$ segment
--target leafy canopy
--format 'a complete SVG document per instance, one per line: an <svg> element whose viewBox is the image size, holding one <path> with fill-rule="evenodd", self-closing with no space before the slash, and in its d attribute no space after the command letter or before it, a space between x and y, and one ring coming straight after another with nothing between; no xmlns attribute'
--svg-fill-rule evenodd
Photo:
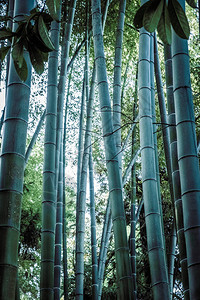
<svg viewBox="0 0 200 300"><path fill-rule="evenodd" d="M190 34L190 30L188 21L184 11L180 3L176 0L150 0L143 4L138 10L135 15L134 19L134 23L135 27L139 29L139 28L143 27L149 32L154 32L156 28L161 39L165 44L171 44L171 25L178 36L184 39L188 39ZM194 0L186 0L191 7L196 8L196 4Z"/></svg>
<svg viewBox="0 0 200 300"><path fill-rule="evenodd" d="M41 13L36 7L30 12L30 16L25 15L23 20L19 21L15 21L18 23L18 27L15 32L9 28L5 26L0 29L0 40L8 40L13 45L9 46L5 46L0 48L0 59L2 63L6 56L10 49L11 49L12 56L17 73L21 80L24 81L27 79L28 74L28 70L25 58L24 57L24 52L26 49L29 53L32 65L35 70L37 74L41 75L44 70L44 64L48 59L48 53L55 49L49 35L49 31L51 23L54 20L59 21L58 12L60 4L60 0L47 0L46 3L49 13L42 11ZM4 17L5 21L8 19Z"/></svg>

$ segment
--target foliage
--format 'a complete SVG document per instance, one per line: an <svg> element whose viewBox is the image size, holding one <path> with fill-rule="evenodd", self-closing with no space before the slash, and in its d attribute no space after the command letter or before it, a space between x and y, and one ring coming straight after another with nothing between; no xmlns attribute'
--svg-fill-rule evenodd
<svg viewBox="0 0 200 300"><path fill-rule="evenodd" d="M134 20L134 24L136 28L140 28L143 26L149 32L154 32L157 27L159 36L163 42L167 44L171 44L171 25L178 36L184 39L189 39L190 32L188 20L182 7L177 0L171 0L167 1L163 0L149 0L142 5L138 10L135 15ZM188 1L189 5L196 8L194 1Z"/></svg>
<svg viewBox="0 0 200 300"><path fill-rule="evenodd" d="M30 12L30 16L24 16L22 20L16 21L18 25L17 29L13 31L8 27L5 26L0 28L0 40L4 40L8 39L12 44L12 46L7 46L1 47L0 52L0 58L2 62L6 56L11 47L12 58L13 58L16 70L21 80L25 81L28 75L28 71L26 61L24 57L24 51L27 50L30 56L31 62L36 72L40 75L44 72L44 63L47 61L49 52L54 50L54 46L49 36L48 31L50 29L50 25L53 19L49 13L45 12L40 12L37 7Z"/></svg>

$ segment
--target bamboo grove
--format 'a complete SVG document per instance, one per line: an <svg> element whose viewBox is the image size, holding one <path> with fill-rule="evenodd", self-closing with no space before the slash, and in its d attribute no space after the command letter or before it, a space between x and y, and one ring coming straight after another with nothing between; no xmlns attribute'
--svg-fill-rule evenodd
<svg viewBox="0 0 200 300"><path fill-rule="evenodd" d="M199 125L200 92L199 85L199 2L179 0L152 0L148 1L114 0L58 0L36 1L5 0L0 2L0 57L1 67L0 71L2 88L0 94L2 112L0 124L1 136L0 191L0 300L29 299L54 300L67 299L118 299L122 300L175 299L200 300L200 226Z"/></svg>

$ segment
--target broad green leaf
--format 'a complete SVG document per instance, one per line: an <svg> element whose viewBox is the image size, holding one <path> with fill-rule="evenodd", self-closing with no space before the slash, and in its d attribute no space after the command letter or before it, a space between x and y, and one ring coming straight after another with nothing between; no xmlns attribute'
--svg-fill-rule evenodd
<svg viewBox="0 0 200 300"><path fill-rule="evenodd" d="M42 54L34 45L30 45L28 49L32 65L35 70L37 74L41 75L43 73L44 69L44 62Z"/></svg>
<svg viewBox="0 0 200 300"><path fill-rule="evenodd" d="M48 5L49 12L53 19L56 19L54 20L59 21L58 12L60 4L60 1L58 0L47 0L46 3L47 7Z"/></svg>
<svg viewBox="0 0 200 300"><path fill-rule="evenodd" d="M38 19L38 21L37 26L39 35L41 39L44 44L49 50L49 51L53 51L55 49L53 44L49 36L49 34L47 28L41 15L40 15Z"/></svg>
<svg viewBox="0 0 200 300"><path fill-rule="evenodd" d="M18 63L17 65L16 61L14 61L14 65L17 73L20 79L25 82L27 78L28 74L28 70L26 62L24 58L23 57L23 62L21 68L19 68Z"/></svg>
<svg viewBox="0 0 200 300"><path fill-rule="evenodd" d="M31 15L39 12L39 10L36 6L35 8L33 8L30 12Z"/></svg>
<svg viewBox="0 0 200 300"><path fill-rule="evenodd" d="M41 14L46 25L46 23L50 23L54 20L53 19L50 14L43 12Z"/></svg>
<svg viewBox="0 0 200 300"><path fill-rule="evenodd" d="M163 10L164 0L153 0L152 2L151 0L151 5L148 6L144 13L143 20L143 25L145 29L149 32L154 32L157 27Z"/></svg>
<svg viewBox="0 0 200 300"><path fill-rule="evenodd" d="M46 52L41 52L42 57L44 62L47 62L48 60L48 53Z"/></svg>
<svg viewBox="0 0 200 300"><path fill-rule="evenodd" d="M27 42L31 45L33 45L39 49L41 51L47 53L50 51L52 51L47 47L46 47L44 43L41 39L38 33L37 26L37 22L34 26L34 27L30 24L27 26L26 33Z"/></svg>
<svg viewBox="0 0 200 300"><path fill-rule="evenodd" d="M163 42L165 44L171 44L171 25L168 12L166 5L165 4L164 9L159 22L157 27L158 33L158 34L160 38Z"/></svg>
<svg viewBox="0 0 200 300"><path fill-rule="evenodd" d="M22 37L18 42L13 45L12 50L12 57L16 64L18 64L19 68L22 68L23 60L24 59L23 56L23 49L24 47Z"/></svg>
<svg viewBox="0 0 200 300"><path fill-rule="evenodd" d="M10 29L6 27L2 27L1 29L0 27L0 40L7 39L7 38L11 38L16 34L10 30Z"/></svg>
<svg viewBox="0 0 200 300"><path fill-rule="evenodd" d="M186 0L186 1L190 7L191 6L193 8L197 8L197 5L195 0Z"/></svg>
<svg viewBox="0 0 200 300"><path fill-rule="evenodd" d="M146 10L149 6L150 5L150 1L148 1L139 8L134 17L134 21L133 22L135 27L138 29L142 27L143 27L143 17Z"/></svg>
<svg viewBox="0 0 200 300"><path fill-rule="evenodd" d="M174 30L178 36L184 39L188 39L190 34L190 30L189 25L187 18L183 9L177 0L169 0L168 3L168 9L170 20Z"/></svg>
<svg viewBox="0 0 200 300"><path fill-rule="evenodd" d="M0 50L0 58L1 62L4 60L8 52L11 47L12 46L3 46L5 47L1 47Z"/></svg>

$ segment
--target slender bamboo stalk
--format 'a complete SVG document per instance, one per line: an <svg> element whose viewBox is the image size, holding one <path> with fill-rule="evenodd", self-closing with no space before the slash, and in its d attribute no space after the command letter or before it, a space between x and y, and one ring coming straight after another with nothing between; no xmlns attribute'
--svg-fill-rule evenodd
<svg viewBox="0 0 200 300"><path fill-rule="evenodd" d="M137 296L136 279L136 227L136 169L135 162L131 170L131 222L130 243L130 248L131 264L132 274L134 286L134 300L136 300ZM138 63L136 69L135 91L134 95L133 112L133 117L134 119L137 114L137 109L138 89ZM136 144L135 146L136 140L136 128L135 128L132 133L132 155L133 157L136 152Z"/></svg>
<svg viewBox="0 0 200 300"><path fill-rule="evenodd" d="M18 246L21 212L21 204L23 189L24 167L25 150L27 133L28 117L31 77L31 65L28 53L24 53L28 68L28 77L26 82L22 82L17 75L12 58L10 59L8 85L7 86L7 95L4 122L4 128L1 151L0 176L0 234L1 238L0 249L0 298L3 300L15 300L17 269ZM15 0L14 12L15 20L20 20L24 14L29 14L29 11L34 7L35 1L25 1L23 2ZM17 29L18 24L16 22L13 30Z"/></svg>
<svg viewBox="0 0 200 300"><path fill-rule="evenodd" d="M126 182L128 177L130 174L132 168L135 164L139 154L140 154L141 150L142 149L138 149L134 154L133 158L132 159L126 169L122 178L122 182L123 186L124 186Z"/></svg>
<svg viewBox="0 0 200 300"><path fill-rule="evenodd" d="M94 93L96 73L96 69L94 67L93 71L89 99L87 105L87 116L86 125L85 138L82 165L80 180L80 185L78 197L77 209L76 232L76 299L83 299L83 291L84 269L84 245L85 223L85 210L86 192L87 176L87 172L89 157L89 150L91 143L92 116L93 110Z"/></svg>
<svg viewBox="0 0 200 300"><path fill-rule="evenodd" d="M178 162L177 144L176 121L174 101L173 90L173 84L172 63L171 50L171 46L166 45L164 53L165 53L165 62L166 82L167 92L168 114L168 121L170 125L169 129L170 137L171 164L172 174L172 183L173 183L175 214L177 234L178 243L180 260L182 280L183 284L184 299L189 299L189 284L188 279L187 260L185 240L184 229L183 213L182 206L181 189L180 182L180 176Z"/></svg>
<svg viewBox="0 0 200 300"><path fill-rule="evenodd" d="M114 69L113 91L113 122L114 134L115 138L118 161L121 174L122 174L122 163L121 142L121 76L122 54L123 35L125 16L126 4L126 0L122 0L124 1L120 1L119 10L118 22L116 36L115 50Z"/></svg>
<svg viewBox="0 0 200 300"><path fill-rule="evenodd" d="M59 172L58 185L57 196L56 213L56 217L55 238L55 250L54 269L54 300L60 300L60 291L61 271L61 261L62 241L62 234L63 222L62 224L63 218L63 145L61 142L60 148L61 146L60 157Z"/></svg>
<svg viewBox="0 0 200 300"><path fill-rule="evenodd" d="M68 86L66 99L65 108L64 126L63 139L63 263L64 283L63 281L64 289L64 300L67 300L68 298L68 277L67 258L67 236L66 232L67 228L66 221L66 202L65 197L66 199L65 192L65 172L66 162L65 158L66 146L66 137L67 119L67 115L69 96L71 79L72 77L72 72L73 68L71 68L71 71L69 75L68 82Z"/></svg>
<svg viewBox="0 0 200 300"><path fill-rule="evenodd" d="M111 110L110 98L107 79L104 51L102 29L100 0L92 0L92 14L93 34L95 58L95 62L97 70L97 80L98 84L100 105L101 111L103 132L106 157L106 161L108 173L109 190L109 194L111 206L115 243L115 249L117 272L117 280L119 288L119 297L122 299L133 299L133 288L129 256L129 250L127 240L126 225L125 218L122 195L122 184L119 169L118 161L116 158L116 152L115 142L113 134L113 128Z"/></svg>
<svg viewBox="0 0 200 300"><path fill-rule="evenodd" d="M68 62L70 45L70 41L72 30L75 12L76 4L76 0L74 0L70 2L68 18L65 31L64 44L62 48L61 67L59 80L58 89L58 95L57 116L57 124L56 145L56 178L56 185L57 187L57 183L59 166L60 154L59 156L60 151L61 147L60 149L61 138L63 130L63 113L65 94L65 86L67 71L67 66Z"/></svg>
<svg viewBox="0 0 200 300"><path fill-rule="evenodd" d="M92 118L93 112L94 95L95 91L96 77L96 66L94 65L92 76L90 91L89 95L89 99L87 102L87 115L86 126L85 139L83 157L83 161L81 175L81 181L79 194L79 198L77 210L77 222L76 220L77 225L76 252L76 299L82 299L83 295L83 290L84 268L84 261L83 257L84 253L84 244L85 222L85 197L87 177L87 171L89 155L89 150L91 143ZM109 0L107 0L105 12L103 17L104 25L107 15L107 8L109 4ZM88 94L86 90L86 95Z"/></svg>
<svg viewBox="0 0 200 300"><path fill-rule="evenodd" d="M0 121L0 135L1 137L1 132L3 124L5 112L5 106L2 111L2 113Z"/></svg>
<svg viewBox="0 0 200 300"><path fill-rule="evenodd" d="M141 155L142 161L142 177L143 191L147 237L148 251L150 266L152 287L154 299L170 299L169 292L167 270L162 229L162 223L158 196L156 175L155 162L154 142L153 135L152 112L151 96L150 67L150 34L148 33L143 28L140 30L139 47L139 66L138 75L139 97L140 132Z"/></svg>
<svg viewBox="0 0 200 300"><path fill-rule="evenodd" d="M98 270L97 255L97 251L96 232L96 228L95 209L95 202L94 187L93 168L92 153L92 149L90 146L89 161L89 171L90 191L90 205L91 225L91 240L92 260L92 298L93 300L97 300L98 298Z"/></svg>
<svg viewBox="0 0 200 300"><path fill-rule="evenodd" d="M27 163L32 151L37 139L39 133L41 129L45 118L46 110L44 110L43 114L41 116L36 129L33 135L28 147L26 151L25 158L25 167Z"/></svg>
<svg viewBox="0 0 200 300"><path fill-rule="evenodd" d="M57 108L57 85L58 63L59 36L60 28L60 23L53 21L51 28L51 38L55 48L56 49L49 54L48 69L48 80L47 93L46 114L45 135L44 150L44 156L43 179L43 190L42 213L42 222L41 245L41 280L40 284L41 292L40 294L41 300L49 300L53 299L54 293L53 294L54 280L54 258L55 236L56 209L55 211L56 197L55 185L56 179L55 168L56 146L56 130Z"/></svg>
<svg viewBox="0 0 200 300"><path fill-rule="evenodd" d="M170 151L169 130L166 109L165 100L161 75L161 71L160 66L158 53L157 40L156 35L155 33L154 40L154 48L155 74L157 87L158 99L159 106L161 119L161 123L163 138L165 156L168 178L171 200L172 206L174 203L174 197L173 190L172 177L171 160ZM170 252L168 260L168 269L170 288L171 298L173 294L173 278L175 253L176 241L176 231L174 222L173 221L172 230L170 248Z"/></svg>
<svg viewBox="0 0 200 300"><path fill-rule="evenodd" d="M173 80L174 96L176 119L177 140L178 156L178 161L180 173L181 190L184 220L184 228L188 266L190 297L192 299L198 299L200 294L200 287L196 278L200 278L200 252L196 249L200 249L200 185L199 162L197 152L197 147L195 129L195 123L190 76L189 64L188 45L187 40L180 39L173 31L172 38L172 52ZM180 4L184 7L186 1L180 1Z"/></svg>
<svg viewBox="0 0 200 300"><path fill-rule="evenodd" d="M103 250L102 261L98 274L98 299L101 300L102 292L103 282L104 276L105 264L107 256L108 246L109 248L110 235L111 237L112 223L111 210L109 210L108 221L108 223L105 238L105 242Z"/></svg>

